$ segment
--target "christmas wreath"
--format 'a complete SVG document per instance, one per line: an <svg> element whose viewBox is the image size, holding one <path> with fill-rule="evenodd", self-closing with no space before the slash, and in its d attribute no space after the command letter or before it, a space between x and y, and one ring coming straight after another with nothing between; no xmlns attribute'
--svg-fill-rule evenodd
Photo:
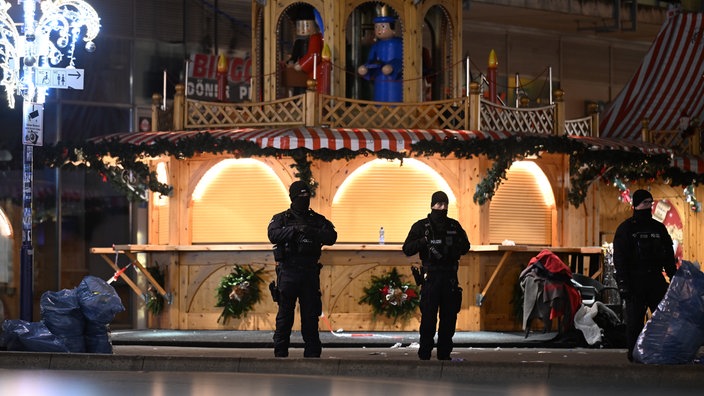
<svg viewBox="0 0 704 396"><path fill-rule="evenodd" d="M239 265L235 265L231 273L221 279L220 283L217 290L217 302L216 307L223 307L223 310L217 321L223 320L224 325L231 317L239 318L251 311L254 305L261 300L260 285L264 282L259 275L264 269L254 270L250 266L244 267Z"/></svg>
<svg viewBox="0 0 704 396"><path fill-rule="evenodd" d="M164 303L164 297L150 284L147 290L146 297L146 307L152 315L157 316L163 311ZM164 274L158 266L153 267L148 267L147 269L150 274L158 284L163 285L164 283Z"/></svg>
<svg viewBox="0 0 704 396"><path fill-rule="evenodd" d="M393 268L390 272L385 275L380 277L372 276L370 285L364 288L364 296L359 301L360 304L364 303L372 306L374 315L383 315L389 318L393 318L394 322L399 318L406 319L410 318L418 306L420 301L419 294L417 288L411 284L403 281L396 268Z"/></svg>

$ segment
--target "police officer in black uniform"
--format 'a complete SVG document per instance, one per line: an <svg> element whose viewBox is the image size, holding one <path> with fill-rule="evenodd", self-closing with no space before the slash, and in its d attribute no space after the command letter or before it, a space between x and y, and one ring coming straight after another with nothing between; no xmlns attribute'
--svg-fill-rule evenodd
<svg viewBox="0 0 704 396"><path fill-rule="evenodd" d="M274 215L268 226L268 238L274 245L274 254L277 265L277 285L271 289L278 304L278 312L276 318L276 329L273 337L275 357L287 357L296 304L297 299L300 305L301 331L304 342L304 357L320 357L322 347L318 330L318 319L322 312L322 306L319 275L321 266L318 261L321 255L322 245L332 245L336 242L337 234L332 223L323 216L309 209L311 193L308 185L302 181L296 181L290 186L289 193L291 205L288 210Z"/></svg>
<svg viewBox="0 0 704 396"><path fill-rule="evenodd" d="M430 360L439 315L439 320L437 348L437 359L442 360L450 360L453 347L452 337L454 337L457 315L461 307L462 290L458 283L457 272L460 257L469 251L470 245L467 235L458 221L447 217L448 197L443 191L433 193L431 200L431 212L427 217L414 223L402 247L404 253L408 256L418 253L422 263L423 282L420 300L421 317L420 330L420 346L417 354L421 360Z"/></svg>
<svg viewBox="0 0 704 396"><path fill-rule="evenodd" d="M633 351L638 337L644 326L645 313L648 307L653 313L667 291L668 284L663 275L663 268L670 279L675 275L677 261L673 249L673 242L664 224L652 218L653 197L647 190L636 190L633 195L632 202L634 209L633 216L621 223L615 232L613 246L613 255L615 274L621 297L625 302L626 336L629 362L633 360Z"/></svg>

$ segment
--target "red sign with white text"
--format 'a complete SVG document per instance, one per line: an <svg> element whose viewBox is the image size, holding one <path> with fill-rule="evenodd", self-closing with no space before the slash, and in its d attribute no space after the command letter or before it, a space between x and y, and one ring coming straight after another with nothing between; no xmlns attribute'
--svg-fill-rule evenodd
<svg viewBox="0 0 704 396"><path fill-rule="evenodd" d="M191 56L188 69L188 79L186 89L186 96L194 99L216 101L218 92L217 70L218 62L218 56L207 54L195 54ZM249 99L251 72L252 65L251 58L247 55L243 56L237 56L227 57L227 69L226 74L227 78L226 97L227 101L234 102L240 102Z"/></svg>

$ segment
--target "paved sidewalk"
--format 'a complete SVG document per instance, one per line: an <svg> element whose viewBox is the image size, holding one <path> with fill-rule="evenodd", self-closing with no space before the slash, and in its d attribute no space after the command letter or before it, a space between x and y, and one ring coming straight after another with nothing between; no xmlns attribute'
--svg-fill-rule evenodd
<svg viewBox="0 0 704 396"><path fill-rule="evenodd" d="M626 361L624 349L549 347L554 335L542 334L526 338L519 334L480 332L458 333L452 361L419 361L416 355L417 334L411 333L320 334L324 344L321 359L302 359L298 332L292 337L293 345L289 358L272 358L271 332L211 331L190 332L161 330L157 331L116 331L113 335L114 354L110 355L9 352L0 352L0 369L88 370L96 371L185 372L223 372L383 378L388 377L475 384L502 383L566 385L603 383L605 387L619 388L633 384L663 391L701 389L704 384L704 365L665 366L632 364Z"/></svg>
<svg viewBox="0 0 704 396"><path fill-rule="evenodd" d="M215 347L244 348L273 348L273 331L211 330L116 330L111 333L112 345L141 345ZM457 347L569 347L576 346L577 342L558 338L556 333L532 333L526 338L524 333L479 331L475 332L457 332L452 340ZM406 346L420 340L417 332L328 332L319 333L324 348L357 347L389 347L399 344ZM299 331L292 331L291 344L294 348L303 347L302 338Z"/></svg>

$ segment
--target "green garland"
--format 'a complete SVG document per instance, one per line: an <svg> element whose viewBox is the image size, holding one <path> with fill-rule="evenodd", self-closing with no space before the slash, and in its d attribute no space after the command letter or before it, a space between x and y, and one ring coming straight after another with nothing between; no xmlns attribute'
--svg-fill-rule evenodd
<svg viewBox="0 0 704 396"><path fill-rule="evenodd" d="M294 159L295 176L308 183L314 193L318 185L311 172L311 159L329 162L342 159L348 160L361 156L374 155L379 158L402 160L411 157L439 155L445 157L452 155L461 160L482 155L494 162L487 174L478 184L473 198L476 203L483 204L491 200L512 163L530 156L538 157L544 153L567 154L570 158L570 187L567 200L576 207L582 204L592 183L598 179L611 180L616 177L628 180L650 180L660 178L673 186L685 186L704 184L704 175L672 167L668 154L649 154L634 146L614 149L608 147L595 148L582 141L564 136L533 134L516 134L504 139L474 139L467 141L449 138L442 141L422 140L412 145L410 153L394 152L386 149L375 152L368 150L353 151L348 149L332 150L328 149L310 150L303 148L291 149L260 148L255 142L238 140L228 137L215 137L206 131L171 141L163 139L137 145L122 143L116 138L93 142L72 143L60 142L55 145L47 145L35 153L35 163L37 167L61 167L67 169L80 168L95 172L122 190L131 201L145 201L148 191L170 196L172 189L170 185L158 182L156 176L142 160L163 155L171 155L179 159L189 158L199 153L230 153L237 158L260 157L290 157ZM106 155L116 159L116 163L112 165L104 164L103 159Z"/></svg>
<svg viewBox="0 0 704 396"><path fill-rule="evenodd" d="M217 302L216 307L223 307L223 310L217 321L219 323L222 318L224 325L231 318L240 318L253 309L254 304L258 303L261 299L261 294L260 287L263 282L260 274L264 269L254 270L250 266L244 267L239 265L235 265L231 273L221 279L220 283L217 289Z"/></svg>
<svg viewBox="0 0 704 396"><path fill-rule="evenodd" d="M150 313L154 316L158 316L163 311L164 303L164 299L162 295L151 285L147 289L146 303L146 307ZM147 269L150 274L159 285L164 285L164 275L158 265L154 267L148 267Z"/></svg>
<svg viewBox="0 0 704 396"><path fill-rule="evenodd" d="M409 283L402 280L395 266L390 272L381 277L373 276L369 285L363 289L365 295L359 301L360 304L368 304L372 306L374 316L383 315L389 318L393 318L395 323L399 317L405 320L409 319L414 313L420 302L419 293L416 287Z"/></svg>

